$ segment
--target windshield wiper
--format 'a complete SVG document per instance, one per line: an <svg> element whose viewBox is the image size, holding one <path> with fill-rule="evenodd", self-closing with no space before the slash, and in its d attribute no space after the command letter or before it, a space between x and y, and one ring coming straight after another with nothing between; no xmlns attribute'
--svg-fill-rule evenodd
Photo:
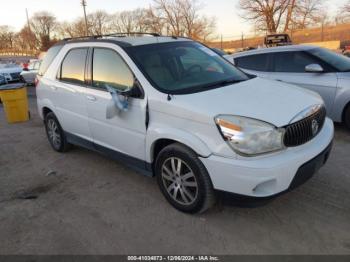
<svg viewBox="0 0 350 262"><path fill-rule="evenodd" d="M226 85L239 83L247 80L243 80L230 79L221 81L211 84L207 85L206 87L210 88L211 87L219 87L226 86Z"/></svg>

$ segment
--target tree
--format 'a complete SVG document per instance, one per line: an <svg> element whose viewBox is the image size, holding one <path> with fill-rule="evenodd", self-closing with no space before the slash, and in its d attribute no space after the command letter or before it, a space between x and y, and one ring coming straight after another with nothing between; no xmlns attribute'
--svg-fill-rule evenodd
<svg viewBox="0 0 350 262"><path fill-rule="evenodd" d="M128 11L124 11L113 15L111 24L111 28L113 32L122 32L126 33L137 32L146 32L150 29L146 21L147 14L147 10L139 8L134 10Z"/></svg>
<svg viewBox="0 0 350 262"><path fill-rule="evenodd" d="M50 43L51 39L51 35L56 27L57 23L56 22L56 17L53 15L45 11L35 13L33 17L31 19L31 27L36 36L39 41L41 51L46 51L51 45Z"/></svg>
<svg viewBox="0 0 350 262"><path fill-rule="evenodd" d="M215 18L209 18L203 15L200 15L200 11L202 8L202 4L197 0L154 0L150 13L152 13L154 17L157 17L161 23L157 23L162 25L162 30L165 30L167 34L177 36L185 36L200 40L206 39L214 33L215 27Z"/></svg>
<svg viewBox="0 0 350 262"><path fill-rule="evenodd" d="M9 49L13 48L14 38L15 34L12 28L8 26L4 25L5 26L0 26L0 49Z"/></svg>
<svg viewBox="0 0 350 262"><path fill-rule="evenodd" d="M240 0L239 7L242 11L241 17L254 23L257 31L266 31L267 33L288 32L291 28L305 28L311 25L321 17L324 1L320 0Z"/></svg>
<svg viewBox="0 0 350 262"><path fill-rule="evenodd" d="M322 21L326 20L323 18L327 17L327 13L326 12L323 8L324 1L318 0L299 0L298 2L297 0L297 4L295 7L295 11L293 15L293 21L294 28L300 29L304 29L321 21Z"/></svg>
<svg viewBox="0 0 350 262"><path fill-rule="evenodd" d="M340 24L349 23L350 21L350 0L348 0L348 2L344 4L344 5L340 7L336 15L335 22L336 24Z"/></svg>
<svg viewBox="0 0 350 262"><path fill-rule="evenodd" d="M16 34L15 39L15 44L18 49L23 50L37 50L38 44L38 40L35 35L28 26L25 26Z"/></svg>
<svg viewBox="0 0 350 262"><path fill-rule="evenodd" d="M107 13L104 11L100 10L88 15L88 21L90 34L97 35L102 35L107 33L110 29L111 16Z"/></svg>

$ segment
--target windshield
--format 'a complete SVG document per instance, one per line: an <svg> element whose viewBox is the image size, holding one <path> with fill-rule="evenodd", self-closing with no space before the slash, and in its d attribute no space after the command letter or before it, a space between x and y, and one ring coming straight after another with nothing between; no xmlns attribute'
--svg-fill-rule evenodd
<svg viewBox="0 0 350 262"><path fill-rule="evenodd" d="M329 64L341 72L346 72L350 71L350 58L340 54L338 54L329 50L321 48L317 48L315 49L309 50L308 52L322 60Z"/></svg>
<svg viewBox="0 0 350 262"><path fill-rule="evenodd" d="M126 48L126 50L148 79L157 89L165 93L172 94L180 94L200 92L238 82L248 80L248 76L210 49L196 42L189 41L187 42L181 42L163 43L151 45L135 46Z"/></svg>

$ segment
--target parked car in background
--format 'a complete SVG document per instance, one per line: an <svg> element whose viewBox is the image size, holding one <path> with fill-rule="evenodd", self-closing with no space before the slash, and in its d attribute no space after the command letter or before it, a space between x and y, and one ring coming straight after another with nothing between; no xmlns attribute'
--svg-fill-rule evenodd
<svg viewBox="0 0 350 262"><path fill-rule="evenodd" d="M27 69L24 69L20 75L20 77L21 81L29 85L34 85L35 79L38 73L40 67L41 61L39 60L32 60L29 64Z"/></svg>
<svg viewBox="0 0 350 262"><path fill-rule="evenodd" d="M191 213L205 211L215 202L215 189L257 198L274 196L303 184L327 161L331 150L334 131L333 123L326 116L324 105L319 95L279 82L257 78L251 78L213 51L199 43L186 38L152 36L134 37L117 34L113 36L66 40L58 43L49 50L39 70L37 88L38 111L44 122L49 143L56 152L67 152L71 144L76 144L105 154L151 176L155 175L161 191L170 204L182 211Z"/></svg>
<svg viewBox="0 0 350 262"><path fill-rule="evenodd" d="M20 80L20 75L22 71L22 67L16 64L0 64L0 74L4 77L5 77L7 82L15 82Z"/></svg>
<svg viewBox="0 0 350 262"><path fill-rule="evenodd" d="M0 73L0 85L2 85L7 83L6 78L2 75Z"/></svg>
<svg viewBox="0 0 350 262"><path fill-rule="evenodd" d="M259 49L257 50L235 54L228 57L230 61L247 73L261 77L297 85L304 88L317 92L321 95L325 103L328 115L334 122L343 122L350 129L350 59L342 55L323 48L309 46L295 45L280 47Z"/></svg>

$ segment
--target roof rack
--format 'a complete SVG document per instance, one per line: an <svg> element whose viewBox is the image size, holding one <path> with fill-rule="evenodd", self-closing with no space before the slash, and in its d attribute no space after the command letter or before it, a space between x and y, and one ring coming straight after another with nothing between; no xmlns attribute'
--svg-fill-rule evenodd
<svg viewBox="0 0 350 262"><path fill-rule="evenodd" d="M68 38L64 38L63 41L83 40L96 39L102 38L105 37L118 37L135 36L150 35L156 37L160 37L161 35L157 33L138 32L132 32L126 33L120 32L122 33L115 33L100 35L87 36L83 36Z"/></svg>

